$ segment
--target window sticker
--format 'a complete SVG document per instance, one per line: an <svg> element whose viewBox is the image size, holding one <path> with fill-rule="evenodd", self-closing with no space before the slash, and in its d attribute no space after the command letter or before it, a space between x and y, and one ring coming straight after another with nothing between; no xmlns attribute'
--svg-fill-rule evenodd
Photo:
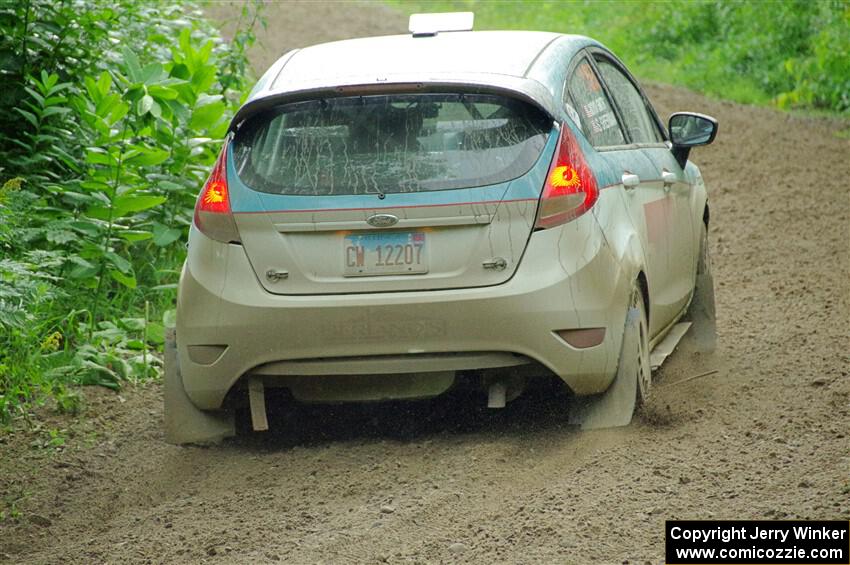
<svg viewBox="0 0 850 565"><path fill-rule="evenodd" d="M599 133L613 127L617 127L617 122L613 113L610 109L605 98L600 96L583 105L582 109L594 132Z"/></svg>
<svg viewBox="0 0 850 565"><path fill-rule="evenodd" d="M574 104L573 110L578 113L582 129L591 144L595 146L612 146L624 144L625 140L619 121L610 104L609 99L591 66L585 62L580 62L568 83L568 91Z"/></svg>
<svg viewBox="0 0 850 565"><path fill-rule="evenodd" d="M590 119L590 124L593 131L597 133L600 133L605 130L618 126L614 113L610 111Z"/></svg>
<svg viewBox="0 0 850 565"><path fill-rule="evenodd" d="M621 116L625 127L630 133L632 141L636 143L654 143L659 141L657 126L649 111L646 103L633 83L615 66L605 60L597 61L602 76L609 86L613 98L623 111Z"/></svg>
<svg viewBox="0 0 850 565"><path fill-rule="evenodd" d="M577 70L586 83L586 85L591 92L598 92L601 90L601 86L598 81L593 71L587 63L582 63Z"/></svg>
<svg viewBox="0 0 850 565"><path fill-rule="evenodd" d="M566 103L566 110L568 114L571 119L575 124L580 125L580 116L574 107L570 103Z"/></svg>
<svg viewBox="0 0 850 565"><path fill-rule="evenodd" d="M608 109L608 106L605 99L600 96L583 105L583 110L585 114L588 119L592 119L595 115L605 111Z"/></svg>

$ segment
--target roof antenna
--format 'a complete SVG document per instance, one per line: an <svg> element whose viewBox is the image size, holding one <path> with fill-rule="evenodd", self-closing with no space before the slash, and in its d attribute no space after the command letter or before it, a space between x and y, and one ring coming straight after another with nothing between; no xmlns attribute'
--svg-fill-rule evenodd
<svg viewBox="0 0 850 565"><path fill-rule="evenodd" d="M412 14L409 19L409 30L414 37L425 37L436 36L439 32L460 31L472 31L474 19L474 12L448 12L446 13L422 13Z"/></svg>

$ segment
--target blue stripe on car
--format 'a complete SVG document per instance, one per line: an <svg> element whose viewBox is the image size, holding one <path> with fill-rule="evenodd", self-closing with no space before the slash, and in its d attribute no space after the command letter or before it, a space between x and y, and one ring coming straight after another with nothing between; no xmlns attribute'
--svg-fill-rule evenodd
<svg viewBox="0 0 850 565"><path fill-rule="evenodd" d="M231 207L234 213L256 213L260 212L391 208L458 204L491 201L537 199L541 193L546 175L553 156L558 137L558 130L554 127L540 156L528 173L514 180L499 184L472 188L404 193L389 193L381 200L374 194L319 196L304 196L269 194L252 190L238 178L232 152L232 147L228 147L227 164L228 186L230 190Z"/></svg>

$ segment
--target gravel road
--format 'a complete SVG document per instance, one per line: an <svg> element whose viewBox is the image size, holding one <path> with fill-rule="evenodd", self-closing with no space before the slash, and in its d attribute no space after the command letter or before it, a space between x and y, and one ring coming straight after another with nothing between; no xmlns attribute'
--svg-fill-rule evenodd
<svg viewBox="0 0 850 565"><path fill-rule="evenodd" d="M565 424L562 396L532 393L495 415L463 395L426 402L369 407L304 409L277 416L275 433L236 439L216 448L179 448L163 443L161 384L154 383L120 392L86 389L87 413L78 420L45 415L44 432L18 432L0 437L0 501L23 512L19 519L0 521L0 561L38 563L496 563L662 563L665 519L850 518L850 366L848 362L850 140L837 134L847 123L712 100L684 89L654 84L647 91L662 115L678 110L695 110L717 116L722 127L715 144L693 152L709 186L712 220L710 234L718 301L719 351L711 359L675 354L656 376L655 395L647 416L625 429L583 433ZM378 4L271 4L261 47L251 54L260 69L289 47L344 37L405 31L406 17ZM49 427L64 429L65 446L55 449L32 449ZM224 20L233 9L215 4L210 11ZM718 371L703 378L677 382L710 369Z"/></svg>

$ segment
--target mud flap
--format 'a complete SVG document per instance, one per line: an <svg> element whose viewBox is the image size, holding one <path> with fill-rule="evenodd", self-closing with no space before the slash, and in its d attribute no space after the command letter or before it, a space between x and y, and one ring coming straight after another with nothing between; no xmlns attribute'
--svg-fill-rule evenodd
<svg viewBox="0 0 850 565"><path fill-rule="evenodd" d="M630 423L636 407L637 393L638 356L629 353L637 350L639 335L639 311L635 308L630 308L626 318L623 340L617 373L611 386L602 394L589 397L576 397L570 408L570 424L580 425L582 430L600 429L625 426Z"/></svg>
<svg viewBox="0 0 850 565"><path fill-rule="evenodd" d="M195 406L186 394L179 369L176 345L176 334L174 328L168 328L166 335L165 345L164 404L165 438L169 444L204 444L217 443L225 438L235 435L234 419L232 415L202 411Z"/></svg>
<svg viewBox="0 0 850 565"><path fill-rule="evenodd" d="M682 343L689 349L701 353L710 353L716 350L716 324L714 287L712 273L708 271L697 275L694 293L687 317L693 324Z"/></svg>

